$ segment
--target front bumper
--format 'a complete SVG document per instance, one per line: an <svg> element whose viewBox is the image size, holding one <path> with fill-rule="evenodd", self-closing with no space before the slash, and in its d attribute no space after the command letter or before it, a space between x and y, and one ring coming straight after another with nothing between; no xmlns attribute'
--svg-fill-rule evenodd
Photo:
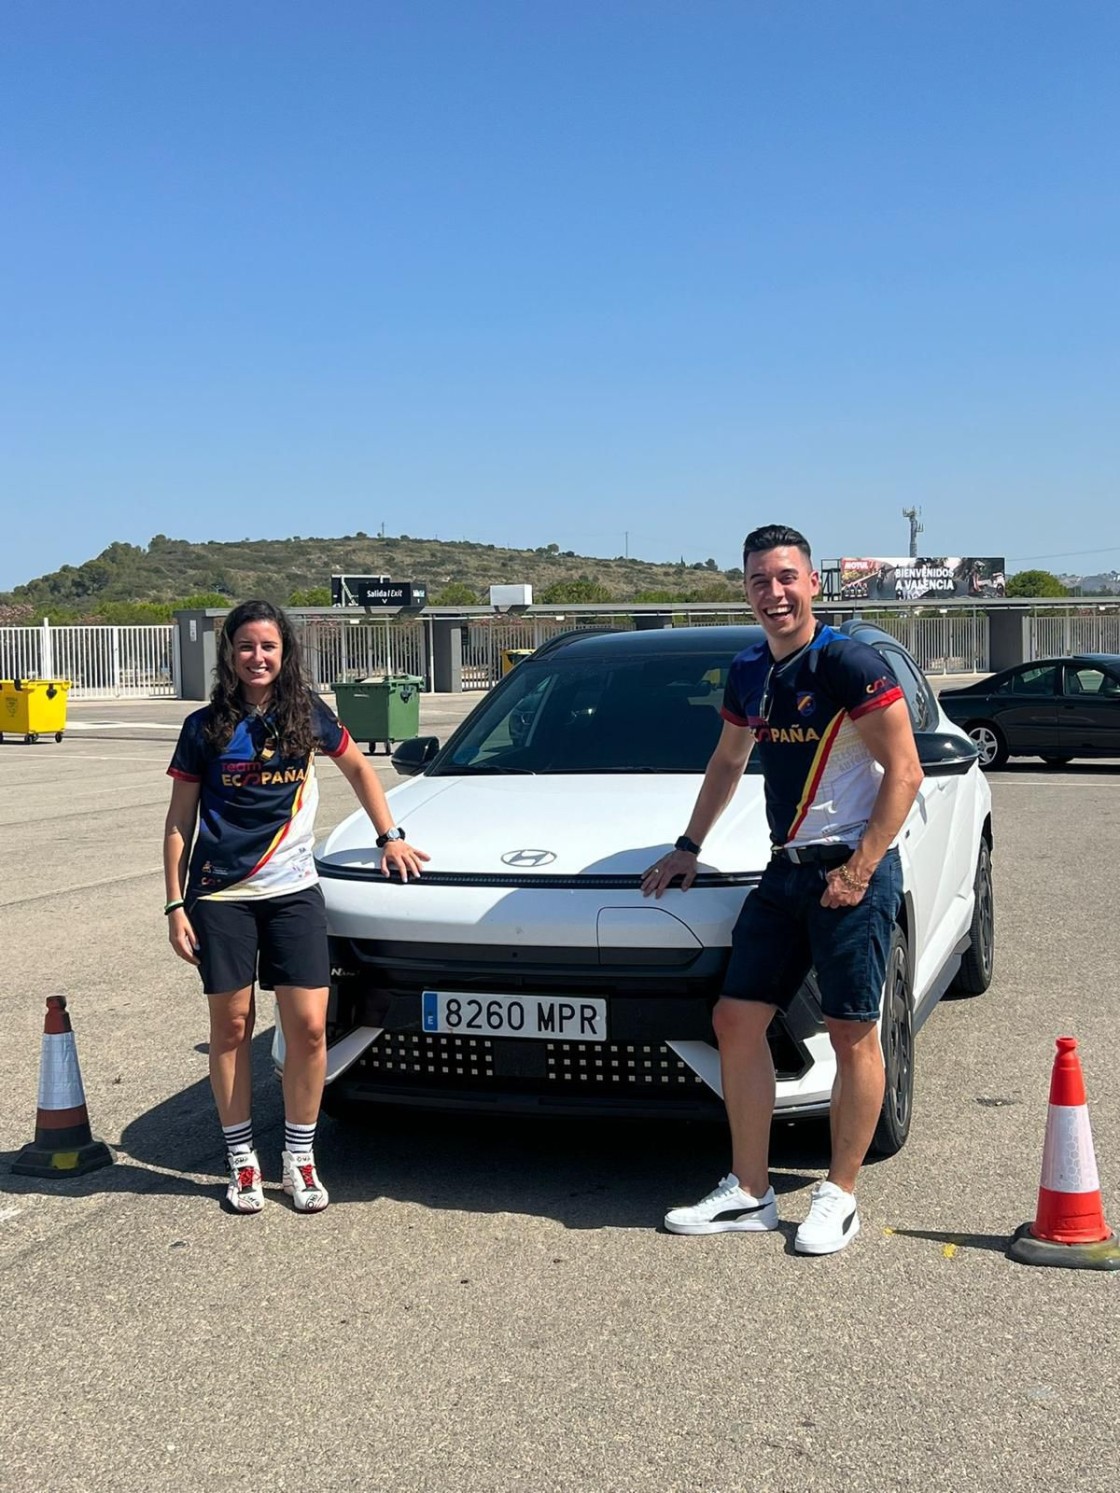
<svg viewBox="0 0 1120 1493"><path fill-rule="evenodd" d="M387 1103L453 1110L542 1114L665 1115L712 1118L723 1115L710 1013L719 992L728 954L727 949L602 951L594 948L469 948L331 937L332 988L328 1017L329 1108L342 1103ZM429 988L484 994L538 994L554 997L598 997L608 1001L608 1041L599 1043L435 1034L422 1030L421 996ZM791 1116L827 1109L831 1073L820 1069L828 1047L811 979L799 994L787 1016L776 1016L769 1033L778 1081L778 1109Z"/></svg>

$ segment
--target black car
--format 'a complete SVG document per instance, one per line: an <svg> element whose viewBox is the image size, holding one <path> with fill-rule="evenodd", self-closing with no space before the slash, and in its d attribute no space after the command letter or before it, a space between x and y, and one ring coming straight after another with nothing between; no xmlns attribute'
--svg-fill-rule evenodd
<svg viewBox="0 0 1120 1493"><path fill-rule="evenodd" d="M1120 654L1084 654L1033 661L1015 666L967 687L940 691L939 701L949 718L965 729L978 747L982 767L1000 768L1010 756L1040 756L1049 765L1061 766L1078 757L1120 757Z"/></svg>

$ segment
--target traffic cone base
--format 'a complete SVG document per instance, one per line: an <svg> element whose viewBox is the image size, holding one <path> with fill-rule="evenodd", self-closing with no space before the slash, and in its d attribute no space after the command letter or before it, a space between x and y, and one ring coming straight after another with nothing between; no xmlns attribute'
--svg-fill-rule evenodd
<svg viewBox="0 0 1120 1493"><path fill-rule="evenodd" d="M78 1176L113 1163L114 1157L106 1144L92 1136L73 1032L64 996L48 996L41 1051L39 1093L34 1140L23 1146L11 1168L17 1174L45 1177Z"/></svg>
<svg viewBox="0 0 1120 1493"><path fill-rule="evenodd" d="M53 1140L49 1148L36 1141L24 1145L12 1165L12 1171L17 1174L45 1177L63 1175L71 1177L82 1175L113 1163L114 1157L106 1144L100 1140L93 1139L74 1149L55 1149Z"/></svg>
<svg viewBox="0 0 1120 1493"><path fill-rule="evenodd" d="M1059 1037L1052 1073L1041 1176L1035 1219L1019 1227L1009 1245L1009 1256L1022 1263L1070 1268L1111 1270L1120 1268L1120 1244L1105 1220L1082 1073L1075 1038Z"/></svg>
<svg viewBox="0 0 1120 1493"><path fill-rule="evenodd" d="M1093 1243L1068 1244L1039 1239L1033 1234L1034 1223L1028 1222L1020 1226L1013 1237L1009 1249L1009 1256L1019 1262L1033 1265L1096 1270L1120 1270L1120 1241L1114 1233L1107 1238Z"/></svg>

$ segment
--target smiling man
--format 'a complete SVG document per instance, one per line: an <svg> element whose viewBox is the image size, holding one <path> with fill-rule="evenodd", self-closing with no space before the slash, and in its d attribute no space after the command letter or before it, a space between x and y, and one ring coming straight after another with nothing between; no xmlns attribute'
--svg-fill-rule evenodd
<svg viewBox="0 0 1120 1493"><path fill-rule="evenodd" d="M754 530L743 543L746 596L765 634L765 642L738 655L730 667L722 710L725 723L686 831L671 854L645 874L643 893L660 897L677 876L684 891L692 886L703 841L734 794L754 746L759 747L773 855L757 889L748 896L735 928L723 989L713 1015L732 1142L732 1172L699 1204L672 1209L664 1220L669 1231L685 1234L766 1231L778 1227L777 1206L767 1171L776 1075L765 1033L776 1010L786 1011L812 965L816 968L824 1018L838 1064L831 1102L832 1162L794 1239L798 1253L829 1254L843 1248L860 1230L854 1188L883 1104L884 1072L876 1025L889 947L903 887L896 841L923 777L904 695L877 651L817 622L811 605L820 588L807 539L793 528L772 525Z"/></svg>

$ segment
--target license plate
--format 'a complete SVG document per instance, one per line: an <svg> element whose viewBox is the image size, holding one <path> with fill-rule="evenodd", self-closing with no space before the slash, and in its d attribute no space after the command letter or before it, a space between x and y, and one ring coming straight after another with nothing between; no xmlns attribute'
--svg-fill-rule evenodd
<svg viewBox="0 0 1120 1493"><path fill-rule="evenodd" d="M422 997L423 1031L440 1034L526 1038L601 1043L607 1039L607 1003L605 999L527 995L484 995L449 992L425 991Z"/></svg>

